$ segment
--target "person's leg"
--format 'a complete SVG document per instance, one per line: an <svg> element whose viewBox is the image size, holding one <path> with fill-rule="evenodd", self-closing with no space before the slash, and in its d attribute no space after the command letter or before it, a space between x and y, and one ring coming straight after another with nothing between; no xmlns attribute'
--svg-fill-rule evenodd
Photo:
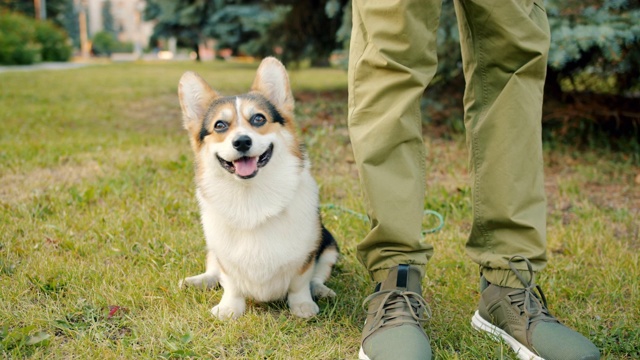
<svg viewBox="0 0 640 360"><path fill-rule="evenodd" d="M426 319L428 308L421 295L421 282L426 264L434 249L424 241L421 233L426 175L425 155L420 112L420 100L424 90L436 71L436 33L440 10L440 0L418 1L394 1L390 2L353 0L353 25L349 64L349 127L351 140L372 227L368 235L358 246L358 257L378 285L374 293L367 298L368 316L364 327L360 359L431 359L431 352L428 338L421 326L421 321Z"/></svg>
<svg viewBox="0 0 640 360"><path fill-rule="evenodd" d="M546 202L544 190L541 130L541 118L544 82L550 35L544 10L532 0L497 1L487 0L474 1L458 0L455 4L458 19L466 84L464 99L465 121L470 159L473 206L473 225L466 249L471 258L481 266L483 274L490 282L505 286L520 287L520 283L509 268L509 260L513 254L520 254L530 260L536 272L546 265ZM526 270L526 266L520 263L519 270Z"/></svg>
<svg viewBox="0 0 640 360"><path fill-rule="evenodd" d="M455 5L458 18L466 84L464 103L472 180L473 214L473 226L467 245L467 253L480 266L482 274L482 292L478 310L472 320L472 326L501 337L515 349L521 359L599 359L599 352L591 342L578 333L564 326L549 313L544 295L534 281L535 273L546 265L546 203L544 190L541 133L541 115L544 83L550 36L546 14L541 2L530 0L456 0Z"/></svg>
<svg viewBox="0 0 640 360"><path fill-rule="evenodd" d="M425 151L423 142L420 109L420 100L424 90L433 77L437 68L435 35L439 20L440 1L369 1L353 0L353 19L349 63L349 128L352 145L365 197L367 211L372 223L371 231L358 246L358 257L377 282L384 280L390 268L401 263L419 265L422 270L432 253L432 246L425 242L421 233L426 179Z"/></svg>

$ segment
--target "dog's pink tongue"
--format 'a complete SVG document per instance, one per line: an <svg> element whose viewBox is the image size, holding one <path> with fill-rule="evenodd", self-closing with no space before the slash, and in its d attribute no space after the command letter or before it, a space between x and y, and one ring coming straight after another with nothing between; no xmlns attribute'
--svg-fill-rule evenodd
<svg viewBox="0 0 640 360"><path fill-rule="evenodd" d="M242 176L248 176L253 174L257 169L257 157L244 157L234 161L234 165L237 175Z"/></svg>

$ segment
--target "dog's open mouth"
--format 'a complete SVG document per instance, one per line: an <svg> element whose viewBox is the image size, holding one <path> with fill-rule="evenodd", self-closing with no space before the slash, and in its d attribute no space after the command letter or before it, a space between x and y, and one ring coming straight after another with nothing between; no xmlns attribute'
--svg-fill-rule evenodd
<svg viewBox="0 0 640 360"><path fill-rule="evenodd" d="M253 178L257 174L259 169L265 166L271 158L274 146L272 143L265 152L259 156L253 157L241 157L231 162L225 160L216 154L217 157L222 167L232 174L236 174L239 178L246 179Z"/></svg>

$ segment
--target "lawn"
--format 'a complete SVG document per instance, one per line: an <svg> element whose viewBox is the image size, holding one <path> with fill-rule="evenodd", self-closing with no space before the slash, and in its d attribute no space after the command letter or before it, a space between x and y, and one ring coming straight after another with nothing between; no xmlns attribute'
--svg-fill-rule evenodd
<svg viewBox="0 0 640 360"><path fill-rule="evenodd" d="M247 314L237 320L222 323L208 312L220 299L223 290L178 289L178 280L204 270L204 244L194 192L191 154L176 94L178 79L185 70L195 70L224 94L245 92L252 81L256 64L159 62L99 65L70 70L0 73L0 354L5 358L86 359L162 358L279 359L356 359L364 313L361 302L373 287L355 256L355 245L366 233L368 224L352 212L363 213L362 199L346 126L346 73L340 70L309 69L290 72L301 134L307 144L320 190L325 225L337 238L343 254L328 284L338 293L336 299L320 301L320 315L308 321L291 316L283 302L265 304L249 303ZM549 265L539 277L553 313L570 326L591 338L608 360L640 358L640 261L640 171L638 156L554 145L545 149L548 198ZM435 316L426 327L437 359L515 359L507 347L473 330L469 323L478 299L477 268L465 255L464 246L471 218L466 151L462 135L435 137L425 128L429 185L425 208L436 210L446 218L443 230L426 236L437 247L422 287ZM433 219L426 218L425 227L435 226Z"/></svg>

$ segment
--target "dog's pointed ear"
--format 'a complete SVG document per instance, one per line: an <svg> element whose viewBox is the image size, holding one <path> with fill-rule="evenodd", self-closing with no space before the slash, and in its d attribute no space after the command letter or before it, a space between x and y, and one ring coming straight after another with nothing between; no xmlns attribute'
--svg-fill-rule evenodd
<svg viewBox="0 0 640 360"><path fill-rule="evenodd" d="M273 57L268 57L263 59L257 71L256 77L250 90L259 92L263 95L279 109L287 111L289 114L293 114L294 104L294 99L291 90L288 76L285 67L280 61Z"/></svg>
<svg viewBox="0 0 640 360"><path fill-rule="evenodd" d="M199 132L205 115L212 101L219 96L217 92L212 89L200 76L193 72L185 72L182 76L179 82L178 93L183 115L183 125L189 132Z"/></svg>

